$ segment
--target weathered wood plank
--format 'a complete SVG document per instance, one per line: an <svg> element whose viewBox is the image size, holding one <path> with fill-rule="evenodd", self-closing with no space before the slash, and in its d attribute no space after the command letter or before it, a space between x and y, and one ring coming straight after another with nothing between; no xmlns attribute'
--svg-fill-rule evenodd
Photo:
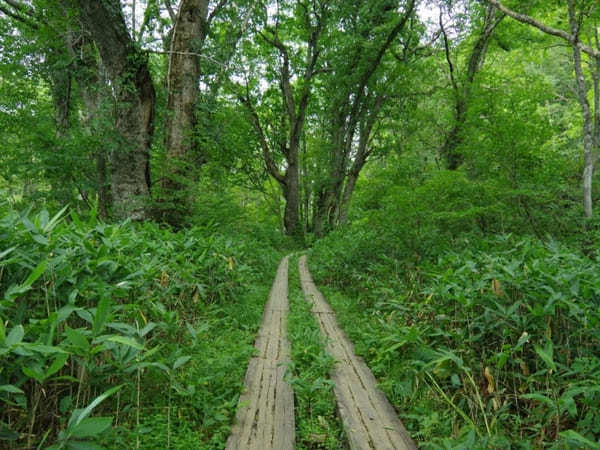
<svg viewBox="0 0 600 450"><path fill-rule="evenodd" d="M355 355L353 345L337 323L335 315L323 296L318 290L309 273L305 255L299 259L299 268L302 287L307 299L312 305L312 310L326 339L327 351L337 360L331 377L335 385L334 391L338 405L338 410L346 431L350 445L353 450L405 450L418 448L411 439L392 406L377 386L377 382L368 367L361 358Z"/></svg>
<svg viewBox="0 0 600 450"><path fill-rule="evenodd" d="M235 422L226 447L229 450L294 450L295 443L294 399L292 389L284 379L286 368L289 363L290 347L287 337L288 285L288 258L284 258L280 264L263 315L263 320L255 344L257 355L250 360L245 379L245 391L240 397Z"/></svg>

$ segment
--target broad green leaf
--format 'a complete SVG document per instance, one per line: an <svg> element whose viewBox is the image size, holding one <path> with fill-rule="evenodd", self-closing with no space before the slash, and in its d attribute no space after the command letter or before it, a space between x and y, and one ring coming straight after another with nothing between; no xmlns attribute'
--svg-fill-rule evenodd
<svg viewBox="0 0 600 450"><path fill-rule="evenodd" d="M594 442L583 436L574 430L567 430L560 433L560 437L569 441L572 441L583 446L587 449L592 450L600 450L600 441Z"/></svg>
<svg viewBox="0 0 600 450"><path fill-rule="evenodd" d="M3 319L1 317L0 319L0 346L1 346L5 345L6 341L6 331Z"/></svg>
<svg viewBox="0 0 600 450"><path fill-rule="evenodd" d="M21 367L23 373L28 377L36 380L42 384L45 379L44 373L43 373L36 368L32 367L24 366Z"/></svg>
<svg viewBox="0 0 600 450"><path fill-rule="evenodd" d="M90 415L94 408L122 388L123 384L121 384L110 389L106 391L102 394L95 398L86 408L79 410L74 411L69 421L68 428L72 429L79 424Z"/></svg>
<svg viewBox="0 0 600 450"><path fill-rule="evenodd" d="M105 448L93 442L83 441L70 440L67 445L68 450L105 450Z"/></svg>
<svg viewBox="0 0 600 450"><path fill-rule="evenodd" d="M0 391L11 393L16 393L23 394L24 392L16 386L8 384L10 385L4 385L0 386Z"/></svg>
<svg viewBox="0 0 600 450"><path fill-rule="evenodd" d="M112 417L90 417L83 420L72 428L70 433L72 437L79 438L86 438L93 437L97 436L107 430L111 426L113 419Z"/></svg>
<svg viewBox="0 0 600 450"><path fill-rule="evenodd" d="M38 264L28 277L23 284L23 286L29 287L42 275L46 268L47 262L48 261L44 260Z"/></svg>
<svg viewBox="0 0 600 450"><path fill-rule="evenodd" d="M534 346L535 351L540 357L548 366L552 370L556 371L556 366L553 360L553 347L551 341L548 342L545 348L541 348L539 345Z"/></svg>
<svg viewBox="0 0 600 450"><path fill-rule="evenodd" d="M90 350L90 345L85 335L79 331L69 328L65 329L65 335L67 336L67 340L71 343L71 345L86 352Z"/></svg>
<svg viewBox="0 0 600 450"><path fill-rule="evenodd" d="M69 352L67 352L61 348L56 346L51 346L42 344L32 343L27 343L23 344L24 348L46 355L51 354L61 353L65 354Z"/></svg>
<svg viewBox="0 0 600 450"><path fill-rule="evenodd" d="M96 309L94 316L92 328L93 335L97 336L101 333L108 318L111 310L111 303L110 299L106 298L102 298L99 302Z"/></svg>
<svg viewBox="0 0 600 450"><path fill-rule="evenodd" d="M541 394L536 393L532 393L530 394L526 394L522 395L522 398L535 400L541 403L543 403L552 408L556 408L555 402L551 399Z"/></svg>
<svg viewBox="0 0 600 450"><path fill-rule="evenodd" d="M145 327L140 330L139 335L143 337L145 336L157 326L157 324L152 322L149 322Z"/></svg>
<svg viewBox="0 0 600 450"><path fill-rule="evenodd" d="M181 356L183 357L179 357L174 363L173 366L173 370L175 370L180 367L191 359L191 356Z"/></svg>
<svg viewBox="0 0 600 450"><path fill-rule="evenodd" d="M111 342L114 342L129 346L139 350L143 350L145 346L141 344L132 338L127 337L123 336L113 336L107 339L107 340Z"/></svg>
<svg viewBox="0 0 600 450"><path fill-rule="evenodd" d="M65 364L69 357L69 354L61 354L57 356L53 362L46 371L45 376L46 379L50 377L59 371Z"/></svg>
<svg viewBox="0 0 600 450"><path fill-rule="evenodd" d="M24 334L24 329L22 325L18 325L14 327L13 327L6 338L5 342L8 347L21 343L23 339L25 332Z"/></svg>
<svg viewBox="0 0 600 450"><path fill-rule="evenodd" d="M45 236L37 234L33 234L32 237L34 240L35 241L40 244L45 246L49 244L49 241Z"/></svg>
<svg viewBox="0 0 600 450"><path fill-rule="evenodd" d="M60 323L66 320L77 308L71 305L66 305L59 309L57 313L57 322Z"/></svg>
<svg viewBox="0 0 600 450"><path fill-rule="evenodd" d="M1 252L0 253L0 260L1 260L6 256L17 248L18 247L11 247Z"/></svg>

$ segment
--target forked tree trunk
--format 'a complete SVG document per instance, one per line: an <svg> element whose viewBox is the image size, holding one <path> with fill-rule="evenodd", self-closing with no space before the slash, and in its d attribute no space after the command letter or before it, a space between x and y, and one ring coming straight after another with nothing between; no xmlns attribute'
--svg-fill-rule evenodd
<svg viewBox="0 0 600 450"><path fill-rule="evenodd" d="M90 33L98 49L112 86L116 102L116 128L120 140L119 147L113 151L111 159L111 188L115 217L120 218L129 218L133 220L143 220L149 217L150 184L149 163L149 150L152 142L155 98L155 92L147 65L146 56L138 49L128 32L119 0L78 0L82 23Z"/></svg>

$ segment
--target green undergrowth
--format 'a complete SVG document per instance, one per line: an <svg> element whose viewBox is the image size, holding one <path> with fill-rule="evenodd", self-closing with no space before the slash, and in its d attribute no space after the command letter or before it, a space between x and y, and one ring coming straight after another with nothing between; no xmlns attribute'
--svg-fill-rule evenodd
<svg viewBox="0 0 600 450"><path fill-rule="evenodd" d="M311 313L309 303L304 299L299 280L297 258L292 256L289 265L289 294L290 310L288 322L288 333L291 344L292 358L290 381L294 390L295 398L296 445L298 449L326 449L331 450L348 448L341 423L337 415L332 381L328 377L334 362L332 357L326 352L318 324Z"/></svg>
<svg viewBox="0 0 600 450"><path fill-rule="evenodd" d="M225 234L211 225L174 232L151 223L102 223L93 215L84 219L65 209L52 216L47 212L17 211L0 203L0 448L57 448L84 449L132 447L141 448L223 448L230 429L248 361L280 253L256 236L231 233Z"/></svg>
<svg viewBox="0 0 600 450"><path fill-rule="evenodd" d="M425 258L399 247L381 253L381 245L375 244L376 252L370 252L367 242L356 238L360 233L353 229L355 239L349 242L342 232L316 243L309 261L315 275L345 330L369 365L412 436L423 449L537 448L568 449L600 449L600 313L600 261L586 257L564 245L551 241L544 243L531 237L501 236L465 240L454 250L440 250L438 255ZM362 261L357 266L347 261Z"/></svg>

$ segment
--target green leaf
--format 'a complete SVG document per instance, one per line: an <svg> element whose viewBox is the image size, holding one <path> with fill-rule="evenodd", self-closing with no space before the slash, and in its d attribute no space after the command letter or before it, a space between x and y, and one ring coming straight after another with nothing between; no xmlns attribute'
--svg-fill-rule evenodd
<svg viewBox="0 0 600 450"><path fill-rule="evenodd" d="M107 430L111 426L113 418L111 417L91 417L83 420L78 424L71 429L71 436L77 438L86 438L95 437Z"/></svg>
<svg viewBox="0 0 600 450"><path fill-rule="evenodd" d="M592 450L600 450L600 442L594 442L588 439L577 432L573 430L567 430L560 433L560 437L569 441L572 441L583 446L587 449Z"/></svg>
<svg viewBox="0 0 600 450"><path fill-rule="evenodd" d="M102 331L111 311L111 304L110 299L106 298L102 298L98 304L95 312L92 327L92 331L94 336L98 336Z"/></svg>
<svg viewBox="0 0 600 450"><path fill-rule="evenodd" d="M8 385L4 385L0 386L0 391L11 393L15 393L15 394L19 393L20 394L24 394L24 391L23 391L15 386L10 384Z"/></svg>
<svg viewBox="0 0 600 450"><path fill-rule="evenodd" d="M85 335L79 331L69 328L65 329L65 335L67 336L67 340L71 343L72 346L83 351L88 352L90 348L90 345Z"/></svg>
<svg viewBox="0 0 600 450"><path fill-rule="evenodd" d="M24 335L24 329L22 325L18 325L14 327L13 327L9 333L5 340L6 345L10 347L11 346L21 343L23 339Z"/></svg>
<svg viewBox="0 0 600 450"><path fill-rule="evenodd" d="M48 354L69 353L59 347L46 345L42 344L32 343L22 344L24 348L43 354L48 355Z"/></svg>
<svg viewBox="0 0 600 450"><path fill-rule="evenodd" d="M20 285L11 285L5 293L4 298L8 300L13 300L24 293L28 291L36 280L42 275L45 270L47 262L46 259L38 264L35 269L31 272L27 279Z"/></svg>
<svg viewBox="0 0 600 450"><path fill-rule="evenodd" d="M0 253L0 260L1 260L6 256L17 248L16 246L14 247L8 248L8 249L1 252Z"/></svg>
<svg viewBox="0 0 600 450"><path fill-rule="evenodd" d="M68 428L72 430L76 426L89 416L95 407L122 388L123 384L121 384L110 389L106 391L102 394L95 398L86 408L82 409L75 410L72 415L70 419L68 424Z"/></svg>
<svg viewBox="0 0 600 450"><path fill-rule="evenodd" d="M48 233L48 232L52 231L57 224L58 224L66 210L68 209L69 205L67 205L56 214L52 217L48 223L42 226L44 232Z"/></svg>
<svg viewBox="0 0 600 450"><path fill-rule="evenodd" d="M14 441L18 439L20 435L14 431L10 429L8 425L3 422L0 422L0 441Z"/></svg>
<svg viewBox="0 0 600 450"><path fill-rule="evenodd" d="M539 345L534 346L535 351L540 357L548 366L552 370L556 371L556 366L553 360L553 349L552 342L548 341L545 348L543 350Z"/></svg>
<svg viewBox="0 0 600 450"><path fill-rule="evenodd" d="M0 345L2 346L6 345L6 331L3 319L1 317L0 320Z"/></svg>
<svg viewBox="0 0 600 450"><path fill-rule="evenodd" d="M175 370L180 367L191 359L191 356L181 356L183 357L179 357L174 363L173 366L173 370Z"/></svg>
<svg viewBox="0 0 600 450"><path fill-rule="evenodd" d="M78 441L70 440L67 445L70 450L105 450L105 448L97 444L92 442L82 441Z"/></svg>
<svg viewBox="0 0 600 450"><path fill-rule="evenodd" d="M111 342L114 342L129 346L139 350L143 350L145 346L141 344L136 341L132 338L127 337L123 336L113 336L107 339L107 340Z"/></svg>
<svg viewBox="0 0 600 450"><path fill-rule="evenodd" d="M33 240L40 244L45 246L49 244L49 241L45 236L37 234L33 234L32 236Z"/></svg>
<svg viewBox="0 0 600 450"><path fill-rule="evenodd" d="M45 260L41 262L40 262L27 278L23 284L23 286L29 287L42 275L46 268L47 261Z"/></svg>
<svg viewBox="0 0 600 450"><path fill-rule="evenodd" d="M526 394L522 395L522 398L535 400L541 403L545 404L553 409L557 408L553 400L541 394L537 393L532 393L530 394Z"/></svg>
<svg viewBox="0 0 600 450"><path fill-rule="evenodd" d="M58 355L50 366L46 371L45 373L45 377L46 379L50 377L59 371L65 364L69 357L69 354L64 353L66 354L62 354Z"/></svg>
<svg viewBox="0 0 600 450"><path fill-rule="evenodd" d="M153 322L149 322L145 327L140 330L139 335L143 337L145 336L157 326L157 324Z"/></svg>
<svg viewBox="0 0 600 450"><path fill-rule="evenodd" d="M36 368L32 367L24 366L21 367L23 373L28 377L34 379L42 384L45 379L44 374Z"/></svg>

